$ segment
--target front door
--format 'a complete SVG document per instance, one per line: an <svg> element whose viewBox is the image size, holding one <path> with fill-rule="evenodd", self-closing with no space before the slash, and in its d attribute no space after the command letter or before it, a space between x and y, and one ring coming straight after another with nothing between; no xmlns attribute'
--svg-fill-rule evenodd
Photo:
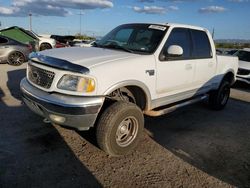
<svg viewBox="0 0 250 188"><path fill-rule="evenodd" d="M192 87L192 83L194 75L195 65L195 60L191 59L192 47L191 39L189 30L184 28L174 28L171 32L162 50L160 57L157 61L157 74L156 93L158 96L158 98L169 96L168 99L179 100L184 96L186 97ZM168 48L172 45L176 45L180 46L183 50L182 56L174 57L170 57L168 54ZM175 102L171 100L170 102Z"/></svg>

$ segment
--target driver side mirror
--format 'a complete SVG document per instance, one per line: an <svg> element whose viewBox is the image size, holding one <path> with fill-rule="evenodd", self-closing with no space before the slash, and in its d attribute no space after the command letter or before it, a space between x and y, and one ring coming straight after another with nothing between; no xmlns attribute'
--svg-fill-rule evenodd
<svg viewBox="0 0 250 188"><path fill-rule="evenodd" d="M168 56L173 57L179 57L183 55L183 50L181 46L175 45L171 45L167 50Z"/></svg>
<svg viewBox="0 0 250 188"><path fill-rule="evenodd" d="M164 50L162 54L160 56L160 60L165 61L163 60L171 59L175 58L180 57L183 55L183 48L181 46L177 45L172 45L168 47L167 51Z"/></svg>

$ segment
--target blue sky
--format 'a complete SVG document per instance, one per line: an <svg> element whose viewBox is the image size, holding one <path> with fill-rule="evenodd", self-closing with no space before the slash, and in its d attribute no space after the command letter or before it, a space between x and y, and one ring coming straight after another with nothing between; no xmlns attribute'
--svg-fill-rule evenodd
<svg viewBox="0 0 250 188"><path fill-rule="evenodd" d="M164 23L168 22L181 23L201 26L207 28L211 31L215 28L215 39L250 39L250 0L0 0L0 15L1 29L15 25L28 29L29 27L29 19L28 14L32 12L32 28L35 32L43 34L75 34L80 32L80 17L79 13L82 12L81 21L81 32L93 36L102 36L119 24L137 22L149 22Z"/></svg>

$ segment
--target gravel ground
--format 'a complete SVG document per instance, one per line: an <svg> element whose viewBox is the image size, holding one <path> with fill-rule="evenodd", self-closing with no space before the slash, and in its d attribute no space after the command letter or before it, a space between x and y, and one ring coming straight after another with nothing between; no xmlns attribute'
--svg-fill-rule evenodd
<svg viewBox="0 0 250 188"><path fill-rule="evenodd" d="M146 117L145 124L145 133L142 141L134 152L130 155L117 158L110 157L96 147L93 131L85 132L78 132L60 127L60 126L43 123L42 118L32 113L27 107L22 104L19 89L19 82L25 75L25 65L18 67L1 64L0 70L0 187L124 187L246 187L250 188L250 90L248 85L238 84L232 89L231 98L225 110L217 112L209 110L205 104L197 104L184 108L169 115L155 118Z"/></svg>

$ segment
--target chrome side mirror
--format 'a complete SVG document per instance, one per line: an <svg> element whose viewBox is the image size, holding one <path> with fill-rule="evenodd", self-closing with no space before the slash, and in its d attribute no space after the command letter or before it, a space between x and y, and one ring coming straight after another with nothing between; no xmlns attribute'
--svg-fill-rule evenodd
<svg viewBox="0 0 250 188"><path fill-rule="evenodd" d="M167 50L168 56L173 57L179 57L183 55L183 50L181 46L175 45L171 45Z"/></svg>

